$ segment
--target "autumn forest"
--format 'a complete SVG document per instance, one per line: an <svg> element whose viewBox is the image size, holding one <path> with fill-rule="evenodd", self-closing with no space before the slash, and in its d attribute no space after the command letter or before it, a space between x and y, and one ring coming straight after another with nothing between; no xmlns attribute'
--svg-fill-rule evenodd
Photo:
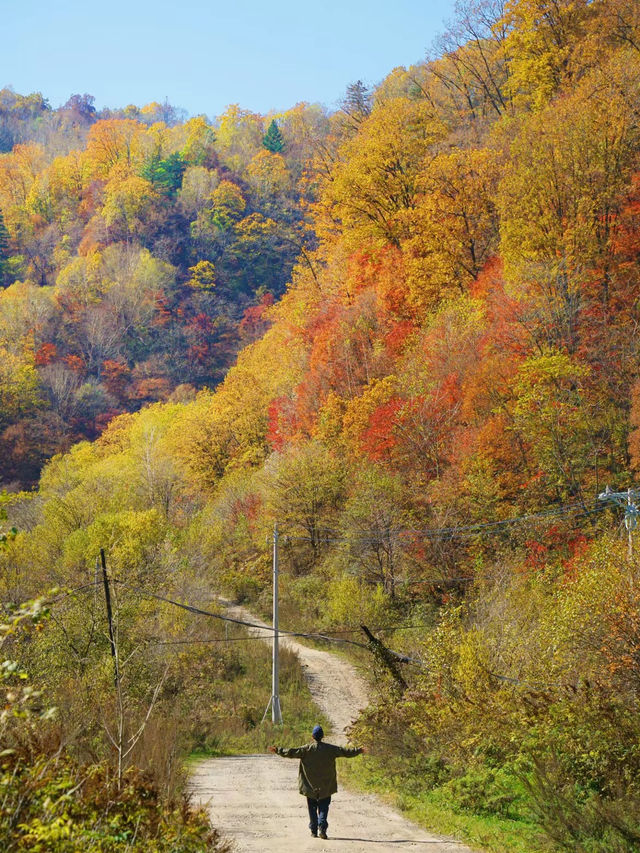
<svg viewBox="0 0 640 853"><path fill-rule="evenodd" d="M599 494L636 488L640 453L640 5L632 0L459 0L454 21L422 62L392 70L376 87L354 81L335 112L308 102L266 117L233 105L215 119L188 116L167 102L99 111L86 93L53 110L41 94L0 90L0 643L0 777L6 796L0 808L0 847L13 850L225 850L225 841L182 802L184 755L264 748L260 720L266 699L250 685L260 664L243 642L204 648L225 630L159 606L145 592L216 609L219 593L243 602L265 618L271 607L271 531L281 531L281 620L290 630L359 633L362 622L418 665L391 665L361 650L376 696L352 734L370 748L365 770L369 789L400 793L414 816L485 850L623 853L640 845L640 541L634 542L634 492L627 512ZM121 659L131 661L115 692L103 602L96 593L101 548L113 574ZM129 750L114 732L140 733ZM284 672L295 688L295 661ZM63 804L52 791L71 791Z"/></svg>

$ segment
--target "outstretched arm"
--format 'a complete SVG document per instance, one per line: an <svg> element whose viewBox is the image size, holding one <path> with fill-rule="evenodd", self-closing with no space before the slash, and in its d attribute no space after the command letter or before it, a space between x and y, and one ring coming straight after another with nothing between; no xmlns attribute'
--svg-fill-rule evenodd
<svg viewBox="0 0 640 853"><path fill-rule="evenodd" d="M359 748L355 748L337 747L338 752L336 757L342 757L351 758L366 753L366 749L363 747Z"/></svg>
<svg viewBox="0 0 640 853"><path fill-rule="evenodd" d="M274 746L268 746L269 751L282 757L291 758L301 758L307 751L307 747L305 746L294 748L286 748Z"/></svg>

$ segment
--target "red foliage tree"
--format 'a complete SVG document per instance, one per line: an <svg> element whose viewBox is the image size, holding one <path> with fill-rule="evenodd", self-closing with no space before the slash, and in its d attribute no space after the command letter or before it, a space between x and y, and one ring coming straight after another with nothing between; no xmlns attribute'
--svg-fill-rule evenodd
<svg viewBox="0 0 640 853"><path fill-rule="evenodd" d="M258 304L247 308L244 313L239 325L240 334L244 342L249 342L254 341L265 333L269 327L270 322L267 316L267 310L274 305L274 298L272 294L267 291L262 297Z"/></svg>
<svg viewBox="0 0 640 853"><path fill-rule="evenodd" d="M44 342L38 349L35 354L35 364L38 366L45 366L54 361L57 357L57 348L54 343Z"/></svg>
<svg viewBox="0 0 640 853"><path fill-rule="evenodd" d="M110 393L119 398L123 397L125 388L130 378L130 371L127 365L120 361L112 360L108 359L103 362L101 372L101 378Z"/></svg>

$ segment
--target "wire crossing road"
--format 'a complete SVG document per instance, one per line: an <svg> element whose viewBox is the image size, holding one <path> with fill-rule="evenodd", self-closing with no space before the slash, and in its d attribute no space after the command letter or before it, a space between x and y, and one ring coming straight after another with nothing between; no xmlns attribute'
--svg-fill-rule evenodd
<svg viewBox="0 0 640 853"><path fill-rule="evenodd" d="M311 837L307 828L308 818L305 799L297 792L297 762L267 754L208 759L201 762L192 770L191 785L194 802L207 806L213 824L222 834L235 841L237 853L304 853L331 850L335 853L381 853L402 850L429 851L436 853L470 853L470 849L455 841L431 835L410 822L372 795L357 794L341 788L333 798L329 816L329 839L325 841ZM298 653L315 701L332 724L333 734L327 740L336 743L345 743L344 730L366 704L367 698L363 682L352 665L331 653L305 647L292 639L280 637L280 643ZM242 608L230 608L230 614L253 622L259 621ZM251 633L262 634L270 643L272 631L255 628Z"/></svg>

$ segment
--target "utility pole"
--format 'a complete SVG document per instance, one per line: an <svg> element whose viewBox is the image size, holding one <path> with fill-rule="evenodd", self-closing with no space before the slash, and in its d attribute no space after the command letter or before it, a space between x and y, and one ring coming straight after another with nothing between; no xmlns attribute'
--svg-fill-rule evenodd
<svg viewBox="0 0 640 853"><path fill-rule="evenodd" d="M272 669L272 694L262 719L264 721L270 706L272 713L272 722L278 725L282 725L282 716L279 695L279 651L278 610L278 579L279 573L278 556L278 544L279 536L277 522L274 526L273 539L273 646Z"/></svg>
<svg viewBox="0 0 640 853"><path fill-rule="evenodd" d="M639 491L628 488L626 492L613 492L608 485L606 490L598 495L599 500L612 502L619 506L624 506L625 514L624 522L628 532L628 559L631 563L633 559L633 532L637 527L640 510L637 505L636 501L640 495Z"/></svg>
<svg viewBox="0 0 640 853"><path fill-rule="evenodd" d="M107 571L105 554L104 549L100 548L100 556L106 605L110 644L114 670L114 680L116 691L118 691L120 679L118 655L115 639L109 581Z"/></svg>
<svg viewBox="0 0 640 853"><path fill-rule="evenodd" d="M366 625L361 625L360 627L367 637L371 649L374 655L391 674L396 684L400 696L406 691L408 686L398 667L398 663L406 663L410 662L409 658L399 654L389 649L377 638L372 633Z"/></svg>

